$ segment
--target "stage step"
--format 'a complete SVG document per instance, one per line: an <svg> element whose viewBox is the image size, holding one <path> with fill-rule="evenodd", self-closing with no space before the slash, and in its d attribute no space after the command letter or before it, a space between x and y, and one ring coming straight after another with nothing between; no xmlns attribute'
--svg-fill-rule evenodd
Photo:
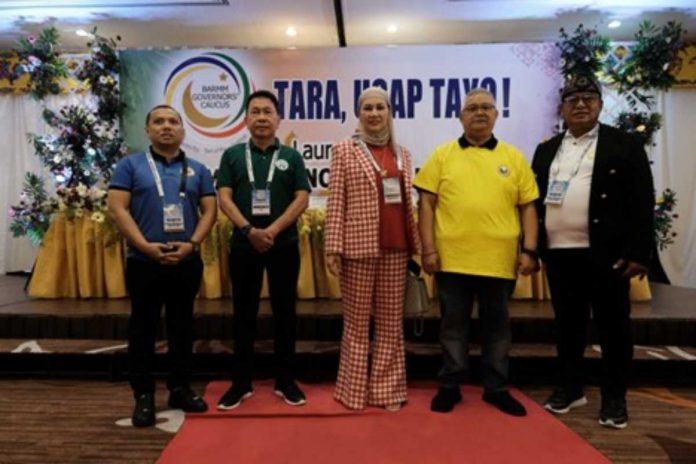
<svg viewBox="0 0 696 464"><path fill-rule="evenodd" d="M116 380L123 380L127 371L126 342L120 339L0 339L0 361L3 375L39 375L52 376L91 375L108 376ZM635 351L635 378L637 382L650 384L664 382L690 385L696 383L696 347L671 345L651 346L637 345ZM555 369L555 347L551 344L535 344L515 343L511 349L511 376L516 383L552 383ZM315 381L331 379L335 376L338 361L339 343L334 341L299 341L297 345L299 374L304 380ZM231 342L218 340L198 340L194 348L194 373L198 376L221 378L228 376L233 362ZM440 348L437 343L406 342L409 378L416 379L434 378L441 362ZM273 345L271 341L263 340L256 343L258 375L262 377L271 375ZM587 367L590 378L596 378L600 368L600 348L593 344L586 349ZM156 369L166 370L166 342L157 342ZM480 359L480 347L472 344L471 351L472 372L477 372Z"/></svg>
<svg viewBox="0 0 696 464"><path fill-rule="evenodd" d="M127 339L128 313L83 315L66 313L62 314L0 314L0 339L51 339L100 340ZM696 319L671 318L667 319L636 317L633 322L634 342L643 345L668 345L693 346L696 341ZM517 316L511 311L511 327L513 343L553 343L555 339L553 318L546 314L535 316ZM298 340L331 342L340 340L342 329L342 318L338 315L315 315L299 314L298 319ZM200 340L228 340L232 338L232 314L196 314L195 319L196 338ZM436 343L438 339L439 321L438 317L431 316L419 321L405 319L405 340L416 342ZM273 320L268 314L259 315L257 329L258 339L271 339L273 335ZM472 341L478 341L478 319L472 321ZM596 343L597 339L592 326L590 326L589 337L591 343ZM161 328L158 339L163 339L164 335ZM162 320L160 328L165 327Z"/></svg>

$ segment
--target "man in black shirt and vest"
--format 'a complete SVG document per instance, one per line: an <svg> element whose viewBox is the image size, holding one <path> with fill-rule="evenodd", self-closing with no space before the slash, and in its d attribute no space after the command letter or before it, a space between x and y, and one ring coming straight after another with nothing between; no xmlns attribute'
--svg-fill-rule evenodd
<svg viewBox="0 0 696 464"><path fill-rule="evenodd" d="M562 91L561 113L568 130L537 146L532 165L541 192L537 205L541 226L539 230L539 252L545 263L556 321L558 358L561 370L557 387L545 403L545 408L559 415L587 403L583 390L582 368L590 311L596 327L602 351L602 368L600 425L624 429L628 422L626 394L633 351L629 295L630 277L645 276L653 247L654 189L649 163L641 140L597 121L602 108L601 87L592 76L578 74L567 81Z"/></svg>

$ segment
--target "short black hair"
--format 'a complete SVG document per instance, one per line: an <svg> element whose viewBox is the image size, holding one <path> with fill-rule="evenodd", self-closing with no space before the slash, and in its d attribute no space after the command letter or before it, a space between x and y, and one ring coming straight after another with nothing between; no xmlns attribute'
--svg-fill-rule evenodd
<svg viewBox="0 0 696 464"><path fill-rule="evenodd" d="M246 104L245 111L248 112L250 104L253 99L261 98L265 98L271 100L277 112L279 113L279 102L275 94L267 90L257 90L249 95L247 99Z"/></svg>
<svg viewBox="0 0 696 464"><path fill-rule="evenodd" d="M183 123L183 120L180 114L176 109L169 105L163 104L154 107L147 113L146 118L146 127L149 123L151 118L151 115L155 110L160 109L169 109L173 111L177 116L180 122Z"/></svg>

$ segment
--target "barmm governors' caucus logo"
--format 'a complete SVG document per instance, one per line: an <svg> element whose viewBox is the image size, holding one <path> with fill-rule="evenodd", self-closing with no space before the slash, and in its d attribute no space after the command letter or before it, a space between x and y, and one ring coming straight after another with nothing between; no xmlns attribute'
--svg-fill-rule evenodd
<svg viewBox="0 0 696 464"><path fill-rule="evenodd" d="M180 110L185 121L194 131L205 137L216 139L230 137L245 128L244 117L244 104L251 91L252 85L246 73L237 61L222 53L211 52L186 60L178 65L168 76L164 87L165 103Z"/></svg>

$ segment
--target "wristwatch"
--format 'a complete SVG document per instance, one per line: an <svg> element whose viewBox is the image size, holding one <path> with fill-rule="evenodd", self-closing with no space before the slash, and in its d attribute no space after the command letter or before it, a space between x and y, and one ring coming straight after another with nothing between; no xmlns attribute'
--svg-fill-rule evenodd
<svg viewBox="0 0 696 464"><path fill-rule="evenodd" d="M192 249L194 253L199 253L200 251L200 242L191 239L189 242L192 246Z"/></svg>
<svg viewBox="0 0 696 464"><path fill-rule="evenodd" d="M253 227L251 224L248 224L240 228L240 232L245 236L249 236L248 235Z"/></svg>
<svg viewBox="0 0 696 464"><path fill-rule="evenodd" d="M523 246L520 250L520 252L528 255L534 259L538 259L538 254L536 250L529 249L524 247Z"/></svg>

